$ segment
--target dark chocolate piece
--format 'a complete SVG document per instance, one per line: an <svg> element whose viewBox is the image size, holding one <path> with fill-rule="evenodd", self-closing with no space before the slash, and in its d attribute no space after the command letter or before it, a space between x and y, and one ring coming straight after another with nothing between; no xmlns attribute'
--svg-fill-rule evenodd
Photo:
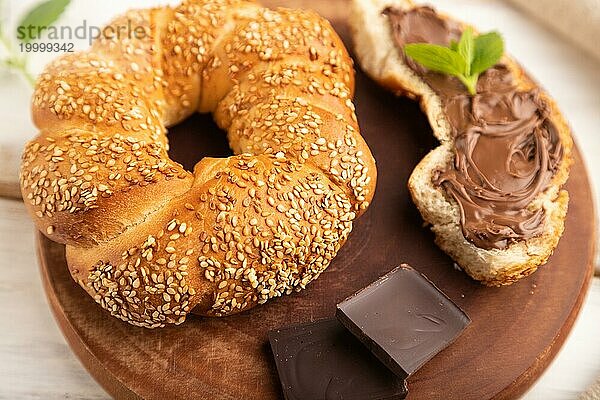
<svg viewBox="0 0 600 400"><path fill-rule="evenodd" d="M407 393L406 385L403 379L397 377L371 354L364 346L334 318L277 330L269 332L269 338L284 394L286 400L400 400L405 398Z"/></svg>
<svg viewBox="0 0 600 400"><path fill-rule="evenodd" d="M351 332L391 370L402 378L408 377L439 352L450 344L466 327L470 322L470 318L431 282L421 274L407 265L403 264L360 291L338 304L336 314L339 321Z"/></svg>

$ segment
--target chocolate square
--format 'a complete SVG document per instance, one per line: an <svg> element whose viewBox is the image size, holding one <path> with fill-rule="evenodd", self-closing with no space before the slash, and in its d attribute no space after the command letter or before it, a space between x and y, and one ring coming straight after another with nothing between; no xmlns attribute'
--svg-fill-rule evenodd
<svg viewBox="0 0 600 400"><path fill-rule="evenodd" d="M432 283L424 276L406 264L403 264L337 305L336 315L339 321L391 370L402 378L409 376L457 338L470 322L469 317Z"/></svg>
<svg viewBox="0 0 600 400"><path fill-rule="evenodd" d="M335 319L328 319L277 330L270 332L269 337L284 395L286 400L400 400L406 398L407 390L404 380L397 377L378 360L350 333Z"/></svg>

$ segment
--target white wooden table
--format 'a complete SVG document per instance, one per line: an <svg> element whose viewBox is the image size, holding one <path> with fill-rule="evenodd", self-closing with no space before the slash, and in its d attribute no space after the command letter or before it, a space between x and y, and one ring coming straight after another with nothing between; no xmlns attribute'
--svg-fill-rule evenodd
<svg viewBox="0 0 600 400"><path fill-rule="evenodd" d="M0 315L0 399L56 399L60 398L103 399L109 397L88 374L70 350L54 322L45 300L37 266L32 225L20 201L0 198ZM499 29L504 35L509 49L555 97L573 126L578 144L583 152L595 187L600 187L600 108L600 64L523 15L500 0L429 0L435 5L476 25L482 30ZM524 400L572 400L600 375L600 277L596 277L573 331L556 359L535 386L524 396ZM15 185L19 152L25 140L35 132L28 116L29 90L17 76L0 73L0 110L4 110L0 123L0 189L4 184ZM74 0L61 24L81 25L84 15L89 25L103 23L112 15L131 6L147 6L160 1L136 0L107 0L100 2ZM9 16L19 15L32 1L11 0L8 4ZM33 67L38 71L52 55L34 56ZM79 48L86 47L80 41Z"/></svg>

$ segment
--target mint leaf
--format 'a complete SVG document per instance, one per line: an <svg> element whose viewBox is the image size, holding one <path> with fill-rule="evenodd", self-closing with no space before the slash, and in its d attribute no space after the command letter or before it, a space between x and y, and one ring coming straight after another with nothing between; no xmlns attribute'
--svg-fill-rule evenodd
<svg viewBox="0 0 600 400"><path fill-rule="evenodd" d="M443 73L456 76L464 74L466 67L464 59L457 53L446 47L427 43L420 43L416 44L408 44L404 46L404 50L407 55L431 71Z"/></svg>
<svg viewBox="0 0 600 400"><path fill-rule="evenodd" d="M70 0L48 0L39 4L29 11L21 20L17 28L17 39L24 43L37 39L42 29L47 27L54 23L63 13L70 2ZM31 25L35 29L28 29Z"/></svg>
<svg viewBox="0 0 600 400"><path fill-rule="evenodd" d="M490 33L477 36L474 41L475 47L473 60L471 64L471 74L479 74L490 68L499 62L504 52L504 45L503 40L500 34L496 32L490 32Z"/></svg>
<svg viewBox="0 0 600 400"><path fill-rule="evenodd" d="M473 35L473 31L471 27L467 27L461 36L460 40L456 46L456 50L461 56L465 62L466 66L465 75L471 75L471 64L474 58L475 43Z"/></svg>
<svg viewBox="0 0 600 400"><path fill-rule="evenodd" d="M475 96L479 75L499 62L504 51L504 44L501 36L496 31L475 37L472 28L467 27L462 34L458 42L451 40L448 47L441 46L428 43L415 43L404 45L405 54L429 70L457 77L464 85L471 95Z"/></svg>

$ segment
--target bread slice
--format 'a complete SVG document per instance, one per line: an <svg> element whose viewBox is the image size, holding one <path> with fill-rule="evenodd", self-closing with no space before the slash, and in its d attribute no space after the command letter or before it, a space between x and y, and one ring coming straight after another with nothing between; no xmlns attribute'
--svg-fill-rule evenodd
<svg viewBox="0 0 600 400"><path fill-rule="evenodd" d="M443 112L440 99L433 90L404 63L400 50L396 47L387 18L381 11L390 6L408 9L415 6L410 0L353 0L353 8L350 21L354 43L354 50L362 69L381 85L398 94L418 99L431 124L435 136L441 144L429 153L415 168L408 182L410 193L422 216L434 232L438 246L452 257L461 268L473 278L489 286L507 285L532 273L549 258L563 233L568 204L568 193L560 188L567 180L572 159L571 152L573 144L569 127L554 101L543 90L541 95L551 108L550 119L557 128L563 149L563 157L554 176L547 189L539 194L528 207L532 210L544 209L546 219L543 234L532 238L513 242L504 249L487 249L479 248L464 237L460 222L460 209L457 203L441 189L432 184L432 178L435 171L443 169L453 161L453 141L449 124ZM527 90L538 86L513 59L505 55L502 61L510 68L519 90Z"/></svg>

